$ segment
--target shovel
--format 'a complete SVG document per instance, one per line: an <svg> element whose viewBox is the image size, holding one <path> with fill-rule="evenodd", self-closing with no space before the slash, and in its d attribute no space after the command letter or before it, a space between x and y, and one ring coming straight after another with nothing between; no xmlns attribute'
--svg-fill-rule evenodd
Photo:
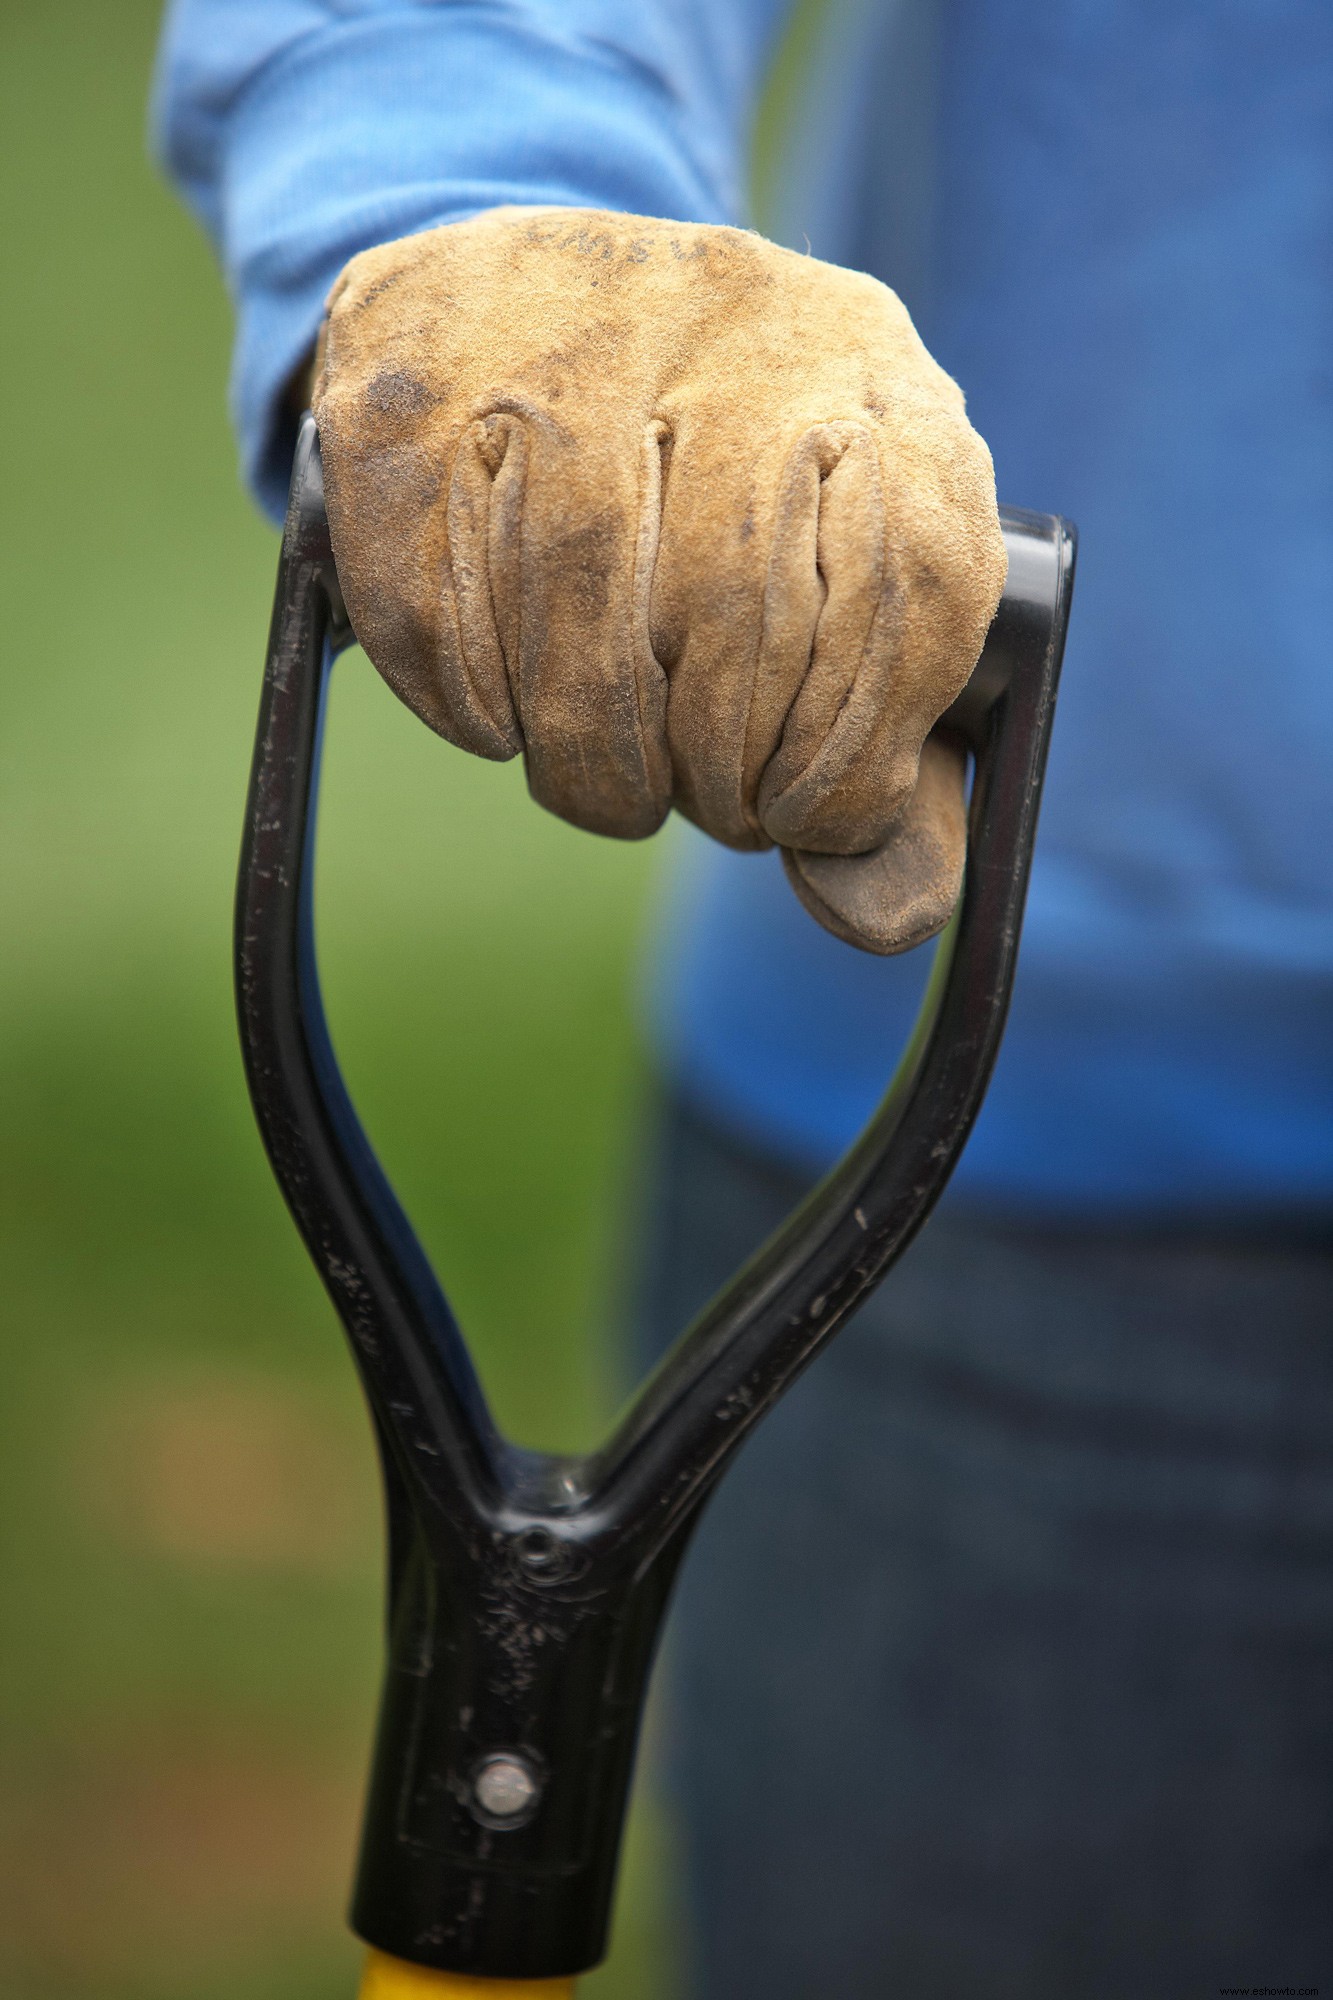
<svg viewBox="0 0 1333 2000"><path fill-rule="evenodd" d="M845 1157L679 1338L600 1449L581 1459L519 1448L496 1429L451 1308L360 1126L331 1049L318 986L312 899L321 724L333 657L352 642L331 551L315 422L301 428L279 568L241 858L235 944L240 1029L249 1088L265 1148L289 1209L345 1328L380 1447L388 1527L387 1660L351 1920L372 1950L362 2000L572 1993L572 1980L603 1957L621 1835L647 1684L673 1581L706 1501L750 1431L888 1273L938 1201L981 1105L1007 1013L1073 579L1075 531L1061 518L1001 509L1010 567L1006 589L972 680L942 723L965 742L973 763L965 886L939 944L920 1016L879 1109Z"/></svg>

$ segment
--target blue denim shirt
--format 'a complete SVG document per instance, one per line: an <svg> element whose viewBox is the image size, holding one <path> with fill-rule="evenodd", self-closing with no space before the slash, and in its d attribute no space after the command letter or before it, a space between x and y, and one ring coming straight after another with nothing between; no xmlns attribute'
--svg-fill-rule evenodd
<svg viewBox="0 0 1333 2000"><path fill-rule="evenodd" d="M1173 1210L1331 1210L1333 1184L1333 9L1316 0L834 0L809 72L778 233L896 282L993 449L1003 499L1072 515L1082 530L1079 584L1013 1016L994 1085L955 1185L975 1203L1097 1214ZM284 483L280 386L313 338L323 292L354 249L504 200L588 203L705 220L739 216L749 110L786 8L774 0L480 0L403 5L403 0L176 0L164 42L156 109L164 154L220 245L239 308L234 404L250 476L272 507ZM689 1091L740 1130L797 1159L822 1162L849 1136L881 1091L921 986L920 960L872 961L823 936L792 900L773 857L731 855L691 839L654 963L651 1008L662 1053Z"/></svg>

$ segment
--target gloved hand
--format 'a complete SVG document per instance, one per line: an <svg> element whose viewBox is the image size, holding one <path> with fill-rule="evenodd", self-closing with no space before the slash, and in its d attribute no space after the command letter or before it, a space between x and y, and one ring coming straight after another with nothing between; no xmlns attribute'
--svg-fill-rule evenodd
<svg viewBox="0 0 1333 2000"><path fill-rule="evenodd" d="M732 847L781 846L796 893L828 928L875 952L901 951L946 923L960 884L965 835L962 752L930 729L970 676L1007 573L988 450L966 420L961 392L925 352L900 301L876 280L779 249L753 233L584 210L508 208L391 243L354 258L331 294L314 393L334 554L354 631L386 681L419 716L454 743L492 759L524 752L532 795L580 827L627 838L651 834L672 805Z"/></svg>

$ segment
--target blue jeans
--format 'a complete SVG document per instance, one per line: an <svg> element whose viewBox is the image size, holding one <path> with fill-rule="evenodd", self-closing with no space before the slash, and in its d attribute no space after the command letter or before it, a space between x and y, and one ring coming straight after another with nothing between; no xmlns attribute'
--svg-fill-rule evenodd
<svg viewBox="0 0 1333 2000"><path fill-rule="evenodd" d="M1268 1232L1139 1233L1000 1225L945 1211L751 1441L708 1509L686 1564L668 1637L668 1772L679 1802L702 1996L716 2000L1189 2000L1248 1985L1333 1988L1333 1247ZM800 1182L676 1106L665 1119L642 1315L647 1349L658 1350L798 1198Z"/></svg>

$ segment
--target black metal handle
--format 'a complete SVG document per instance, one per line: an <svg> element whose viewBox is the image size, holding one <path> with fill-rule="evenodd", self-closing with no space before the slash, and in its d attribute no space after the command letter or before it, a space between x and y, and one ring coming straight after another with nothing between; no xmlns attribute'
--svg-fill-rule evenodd
<svg viewBox="0 0 1333 2000"><path fill-rule="evenodd" d="M236 960L241 1035L251 1096L274 1173L351 1341L382 1449L390 1539L388 1664L352 1920L364 1939L401 1958L460 1972L531 1980L584 1970L602 1955L625 1803L648 1675L672 1579L705 1499L742 1440L901 1254L942 1192L983 1098L1007 1012L1073 574L1074 531L1061 519L1002 510L1010 579L976 673L946 721L967 737L975 759L966 881L957 915L941 942L921 1016L885 1101L851 1152L674 1346L605 1447L585 1460L519 1450L497 1433L451 1311L358 1123L331 1050L318 987L312 921L313 849L321 722L331 659L350 639L330 546L315 425L306 417L298 444L268 652L238 889Z"/></svg>

